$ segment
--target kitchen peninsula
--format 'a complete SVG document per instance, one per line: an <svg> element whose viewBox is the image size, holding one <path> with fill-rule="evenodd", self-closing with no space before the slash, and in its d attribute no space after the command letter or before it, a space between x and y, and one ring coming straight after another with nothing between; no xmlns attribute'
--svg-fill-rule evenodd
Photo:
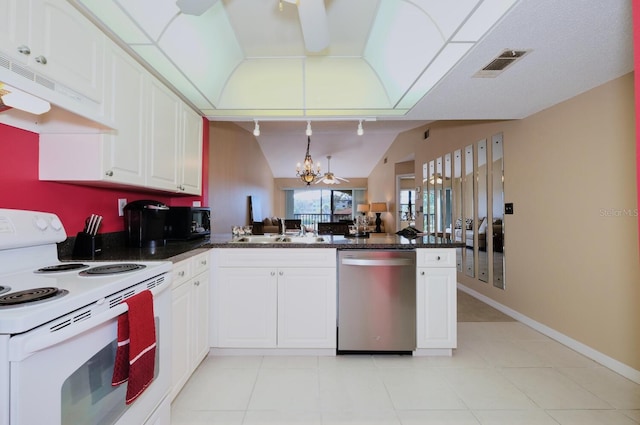
<svg viewBox="0 0 640 425"><path fill-rule="evenodd" d="M232 239L227 236L213 236L208 245L211 249L211 291L210 301L211 315L210 342L212 354L336 355L337 345L336 330L338 271L337 252L347 250L413 250L416 254L415 266L416 286L416 348L412 355L451 355L457 344L456 317L456 248L463 245L441 238L426 236L410 239L394 235L376 235L369 238L352 238L340 236L273 236Z"/></svg>

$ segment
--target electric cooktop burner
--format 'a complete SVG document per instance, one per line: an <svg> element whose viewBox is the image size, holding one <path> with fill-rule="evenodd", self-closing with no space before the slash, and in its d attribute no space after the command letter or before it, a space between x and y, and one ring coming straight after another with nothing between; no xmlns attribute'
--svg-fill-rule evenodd
<svg viewBox="0 0 640 425"><path fill-rule="evenodd" d="M128 272L142 269L146 267L145 265L130 263L119 263L121 264L116 264L100 266L94 267L80 272L79 274L84 276L99 275L109 275Z"/></svg>
<svg viewBox="0 0 640 425"><path fill-rule="evenodd" d="M43 287L41 288L36 288L10 293L0 296L0 306L11 306L24 304L46 300L56 297L66 295L68 291L59 289L54 287Z"/></svg>
<svg viewBox="0 0 640 425"><path fill-rule="evenodd" d="M65 263L41 268L35 271L37 273L51 273L69 271L84 269L90 266L85 264L79 263Z"/></svg>

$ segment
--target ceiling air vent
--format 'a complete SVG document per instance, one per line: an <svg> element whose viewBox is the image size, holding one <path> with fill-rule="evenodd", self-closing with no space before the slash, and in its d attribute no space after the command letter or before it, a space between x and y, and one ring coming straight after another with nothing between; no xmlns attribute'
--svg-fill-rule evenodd
<svg viewBox="0 0 640 425"><path fill-rule="evenodd" d="M508 67L520 59L525 55L531 51L529 50L520 50L506 49L502 52L488 64L479 71L474 74L474 77L489 78L493 78L497 76L501 73Z"/></svg>

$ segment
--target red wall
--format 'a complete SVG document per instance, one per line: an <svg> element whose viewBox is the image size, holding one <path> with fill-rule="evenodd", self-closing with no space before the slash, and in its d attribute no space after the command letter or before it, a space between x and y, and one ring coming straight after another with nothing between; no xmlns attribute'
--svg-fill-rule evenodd
<svg viewBox="0 0 640 425"><path fill-rule="evenodd" d="M69 236L73 236L83 229L85 218L93 213L98 214L105 218L99 232L104 233L121 231L125 228L123 218L118 216L117 203L118 198L126 198L128 202L141 199L153 199L171 206L190 206L194 200L200 200L203 206L208 206L208 143L209 133L207 120L203 119L204 123L203 144L203 196L174 197L155 193L114 189L99 188L38 180L38 134L1 124L0 127L0 208L36 210L56 213L62 221Z"/></svg>

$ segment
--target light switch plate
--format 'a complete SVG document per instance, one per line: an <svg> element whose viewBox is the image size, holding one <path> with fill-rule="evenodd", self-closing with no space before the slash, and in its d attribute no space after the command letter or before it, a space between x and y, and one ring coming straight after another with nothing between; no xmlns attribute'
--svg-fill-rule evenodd
<svg viewBox="0 0 640 425"><path fill-rule="evenodd" d="M125 198L120 198L122 199L118 199L118 216L122 217L124 214L123 208L125 207L127 203L127 199Z"/></svg>

